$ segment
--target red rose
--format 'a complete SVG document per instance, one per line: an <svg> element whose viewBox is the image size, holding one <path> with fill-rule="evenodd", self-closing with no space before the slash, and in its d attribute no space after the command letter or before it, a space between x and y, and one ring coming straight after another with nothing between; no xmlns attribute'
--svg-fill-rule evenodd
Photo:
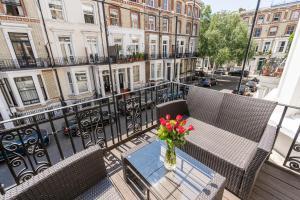
<svg viewBox="0 0 300 200"><path fill-rule="evenodd" d="M176 121L178 121L182 120L183 116L182 118L182 115L177 115L176 117Z"/></svg>
<svg viewBox="0 0 300 200"><path fill-rule="evenodd" d="M164 126L166 125L166 120L164 118L160 118L160 124Z"/></svg>
<svg viewBox="0 0 300 200"><path fill-rule="evenodd" d="M171 124L170 123L166 123L166 129L167 127L168 131L172 131L173 128Z"/></svg>
<svg viewBox="0 0 300 200"><path fill-rule="evenodd" d="M188 128L189 132L190 131L194 130L194 128L191 124Z"/></svg>
<svg viewBox="0 0 300 200"><path fill-rule="evenodd" d="M170 120L171 118L170 114L167 114L166 116L166 120Z"/></svg>
<svg viewBox="0 0 300 200"><path fill-rule="evenodd" d="M186 130L181 126L179 126L178 129L179 134L184 134Z"/></svg>

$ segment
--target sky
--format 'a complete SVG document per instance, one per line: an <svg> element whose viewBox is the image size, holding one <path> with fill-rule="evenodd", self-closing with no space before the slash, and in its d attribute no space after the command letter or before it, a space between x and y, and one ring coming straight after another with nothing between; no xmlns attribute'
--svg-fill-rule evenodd
<svg viewBox="0 0 300 200"><path fill-rule="evenodd" d="M224 10L236 11L240 8L244 8L248 10L255 9L257 4L257 0L201 0L206 4L210 4L213 12L216 12ZM275 4L287 2L289 2L292 0L261 0L260 8L261 7L267 7L271 5L272 3Z"/></svg>

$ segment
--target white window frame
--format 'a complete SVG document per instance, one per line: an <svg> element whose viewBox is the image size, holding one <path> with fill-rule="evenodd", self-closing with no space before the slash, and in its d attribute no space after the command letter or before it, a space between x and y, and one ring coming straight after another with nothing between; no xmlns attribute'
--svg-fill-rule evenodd
<svg viewBox="0 0 300 200"><path fill-rule="evenodd" d="M140 66L138 65L134 65L136 66L133 66L132 71L133 69L133 82L140 82Z"/></svg>
<svg viewBox="0 0 300 200"><path fill-rule="evenodd" d="M287 42L285 41L279 41L277 45L278 45L277 48L276 52L280 53L284 53L285 51ZM283 47L282 44L282 43L284 43ZM279 50L282 48L282 51Z"/></svg>
<svg viewBox="0 0 300 200"><path fill-rule="evenodd" d="M153 7L155 7L155 0L148 0L148 6Z"/></svg>
<svg viewBox="0 0 300 200"><path fill-rule="evenodd" d="M291 13L291 15L290 19L293 20L298 20L300 15L300 10L293 10ZM296 18L295 15L294 17L295 13L297 13L297 14Z"/></svg>
<svg viewBox="0 0 300 200"><path fill-rule="evenodd" d="M83 71L78 71L74 72L74 74L75 78L78 91L78 94L86 93L90 91L89 83L88 79L89 80L88 72L86 71L81 70ZM86 80L78 80L77 75L79 75L80 74L85 74L86 78ZM82 84L86 84L86 90L84 91L80 91L80 87L79 85ZM84 81L86 83L80 83L80 81Z"/></svg>
<svg viewBox="0 0 300 200"><path fill-rule="evenodd" d="M134 28L138 29L140 24L139 23L140 19L139 21L139 13L135 12L131 12L130 14L131 24L131 28ZM134 22L133 17L136 16L137 17L136 21L137 19L136 24L135 26L135 23L132 22Z"/></svg>
<svg viewBox="0 0 300 200"><path fill-rule="evenodd" d="M168 10L169 4L168 6L169 2L168 0L163 0L162 7L162 9L167 10Z"/></svg>
<svg viewBox="0 0 300 200"><path fill-rule="evenodd" d="M92 4L86 3L82 3L82 10L84 19L84 23L87 24L96 24L95 6ZM86 12L85 7L88 8L86 7L91 7L92 9L92 14L88 13L86 14L88 15L92 15L93 17L93 23L88 23L85 21L85 17L84 16L86 15L85 10Z"/></svg>
<svg viewBox="0 0 300 200"><path fill-rule="evenodd" d="M271 44L273 44L269 41L265 41L267 42L264 42L263 49L262 48L263 53L265 53L269 52L271 48ZM267 50L266 48L265 48L267 43L269 43Z"/></svg>
<svg viewBox="0 0 300 200"><path fill-rule="evenodd" d="M48 0L48 6L50 17L52 20L64 21L66 20L65 11L64 4L64 0ZM51 10L49 3L50 5L50 3L56 5L60 5L60 4L54 3L58 1L62 2L61 3L61 7L62 17L64 19L54 19L52 14L51 12L52 8ZM58 9L53 9L55 10L56 10Z"/></svg>
<svg viewBox="0 0 300 200"><path fill-rule="evenodd" d="M164 18L162 19L163 21L163 25L162 23L163 27L162 25L163 29L162 31L165 32L169 32L169 18ZM164 25L166 21L166 27ZM164 29L166 28L166 30Z"/></svg>
<svg viewBox="0 0 300 200"><path fill-rule="evenodd" d="M149 24L148 29L152 31L155 31L156 27L156 21L155 16L149 15L148 18L148 22Z"/></svg>

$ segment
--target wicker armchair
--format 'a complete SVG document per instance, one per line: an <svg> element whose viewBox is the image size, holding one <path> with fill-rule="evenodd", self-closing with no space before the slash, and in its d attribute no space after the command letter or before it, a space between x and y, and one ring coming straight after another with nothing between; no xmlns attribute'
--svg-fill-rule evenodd
<svg viewBox="0 0 300 200"><path fill-rule="evenodd" d="M198 160L216 171L227 178L226 188L242 199L248 199L256 177L262 165L270 153L275 139L276 132L276 128L267 125L269 119L277 103L259 99L255 99L231 94L227 94L199 87L193 87L189 92L187 100L179 100L165 103L157 106L157 117L159 118L167 114L171 114L173 118L177 114L188 115L188 123L195 125L195 131L186 138L188 143L182 149Z"/></svg>
<svg viewBox="0 0 300 200"><path fill-rule="evenodd" d="M118 193L110 181L106 176L106 170L103 158L103 150L98 146L93 146L74 155L54 165L33 177L29 180L7 191L4 196L0 197L0 199L32 200L38 200L42 199L46 200L55 199L59 200L84 199L105 199L109 200L114 199L121 199Z"/></svg>

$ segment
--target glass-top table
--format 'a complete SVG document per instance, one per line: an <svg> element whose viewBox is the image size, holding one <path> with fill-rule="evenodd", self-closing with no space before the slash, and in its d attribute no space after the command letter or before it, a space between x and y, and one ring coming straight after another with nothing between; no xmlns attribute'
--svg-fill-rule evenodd
<svg viewBox="0 0 300 200"><path fill-rule="evenodd" d="M157 140L151 141L153 142L140 145L123 155L124 171L124 178L143 198L148 199L151 197L155 199L222 199L225 183L225 178L179 149L176 148L177 162L175 171L167 171L164 166L164 161L166 146L164 142Z"/></svg>

